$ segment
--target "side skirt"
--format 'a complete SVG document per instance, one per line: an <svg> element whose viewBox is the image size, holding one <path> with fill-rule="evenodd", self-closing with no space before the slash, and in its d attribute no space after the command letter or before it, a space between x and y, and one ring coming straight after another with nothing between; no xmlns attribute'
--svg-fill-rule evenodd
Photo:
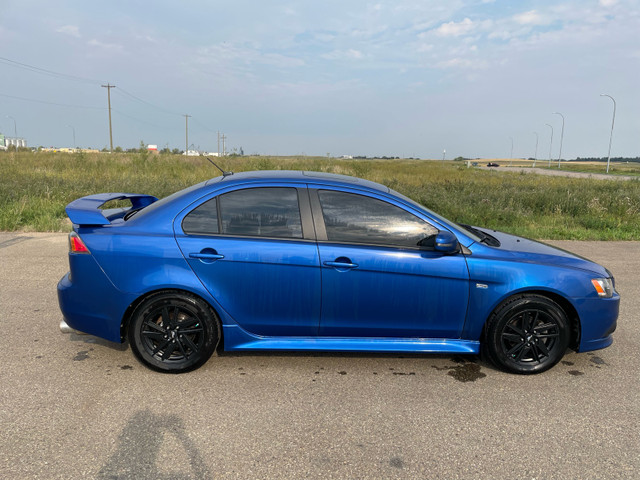
<svg viewBox="0 0 640 480"><path fill-rule="evenodd" d="M436 353L478 354L480 350L480 341L434 338L384 338L315 337L265 337L253 335L234 325L223 326L224 334L224 351L284 350L289 351L314 351L389 352Z"/></svg>

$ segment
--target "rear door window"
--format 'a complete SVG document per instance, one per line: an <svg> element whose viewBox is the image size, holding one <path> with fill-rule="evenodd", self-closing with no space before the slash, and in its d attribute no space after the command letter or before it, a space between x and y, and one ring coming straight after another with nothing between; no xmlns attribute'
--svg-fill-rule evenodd
<svg viewBox="0 0 640 480"><path fill-rule="evenodd" d="M285 238L303 238L302 228L297 189L285 187L266 187L262 188L253 188L233 191L219 196L219 205L221 233L231 235Z"/></svg>

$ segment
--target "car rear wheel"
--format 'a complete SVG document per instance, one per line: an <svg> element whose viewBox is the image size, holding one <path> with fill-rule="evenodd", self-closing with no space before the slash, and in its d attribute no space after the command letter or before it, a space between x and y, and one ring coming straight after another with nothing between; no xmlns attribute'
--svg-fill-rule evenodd
<svg viewBox="0 0 640 480"><path fill-rule="evenodd" d="M560 361L569 345L570 335L569 323L565 314L561 307L550 299L540 295L528 294L512 298L505 302L494 311L487 324L485 339L483 347L487 355L499 368L513 373L526 374L540 373L547 370Z"/></svg>
<svg viewBox="0 0 640 480"><path fill-rule="evenodd" d="M129 339L133 352L142 363L154 370L170 373L181 373L196 369L205 363L214 352L220 337L219 321L216 315L204 301L192 295L180 292L164 292L152 296L143 301L135 311L129 324Z"/></svg>

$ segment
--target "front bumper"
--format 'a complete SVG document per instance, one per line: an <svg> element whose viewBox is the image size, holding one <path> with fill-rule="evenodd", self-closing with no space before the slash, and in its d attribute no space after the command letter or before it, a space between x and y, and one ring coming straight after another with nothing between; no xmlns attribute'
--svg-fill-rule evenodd
<svg viewBox="0 0 640 480"><path fill-rule="evenodd" d="M619 312L620 296L616 293L610 298L591 298L583 300L578 307L581 321L580 340L577 352L585 352L605 348L612 344L613 340L612 335L616 328Z"/></svg>

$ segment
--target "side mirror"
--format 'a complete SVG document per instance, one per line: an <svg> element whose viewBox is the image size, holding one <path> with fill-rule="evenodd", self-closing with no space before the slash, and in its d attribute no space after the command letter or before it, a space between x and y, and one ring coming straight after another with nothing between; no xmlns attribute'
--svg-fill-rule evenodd
<svg viewBox="0 0 640 480"><path fill-rule="evenodd" d="M459 245L456 237L451 232L447 231L439 231L435 238L434 250L442 253L447 254L457 253L459 250Z"/></svg>

